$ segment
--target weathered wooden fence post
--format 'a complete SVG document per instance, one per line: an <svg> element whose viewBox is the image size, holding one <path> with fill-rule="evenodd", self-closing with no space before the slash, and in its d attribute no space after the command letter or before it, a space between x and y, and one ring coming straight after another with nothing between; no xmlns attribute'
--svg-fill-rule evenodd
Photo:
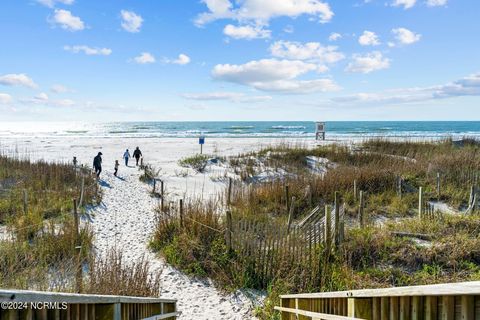
<svg viewBox="0 0 480 320"><path fill-rule="evenodd" d="M289 194L289 186L287 185L285 185L285 190L286 206L286 212L288 213L290 211Z"/></svg>
<svg viewBox="0 0 480 320"><path fill-rule="evenodd" d="M345 236L345 212L344 212L346 205L347 204L343 203L340 220L339 237L339 244L342 244L344 240Z"/></svg>
<svg viewBox="0 0 480 320"><path fill-rule="evenodd" d="M359 201L358 218L361 229L362 228L364 227L364 192L361 190L360 189L359 196Z"/></svg>
<svg viewBox="0 0 480 320"><path fill-rule="evenodd" d="M397 194L401 200L402 197L402 177L400 176L398 176L397 181Z"/></svg>
<svg viewBox="0 0 480 320"><path fill-rule="evenodd" d="M419 192L418 209L418 214L419 218L421 218L423 213L423 203L424 205L423 198L423 188L421 187L419 187Z"/></svg>
<svg viewBox="0 0 480 320"><path fill-rule="evenodd" d="M292 203L291 203L289 212L288 221L287 231L289 234L291 226L291 225L293 221L294 216L293 218L295 206L296 197L292 197Z"/></svg>
<svg viewBox="0 0 480 320"><path fill-rule="evenodd" d="M325 246L327 255L330 254L331 250L331 213L329 205L326 205L325 208Z"/></svg>
<svg viewBox="0 0 480 320"><path fill-rule="evenodd" d="M83 204L84 192L85 179L83 175L82 177L81 185L81 189L79 203L79 207L82 207Z"/></svg>
<svg viewBox="0 0 480 320"><path fill-rule="evenodd" d="M232 249L232 232L233 234L232 225L232 218L231 211L228 209L227 208L226 215L226 242L228 250L231 251Z"/></svg>
<svg viewBox="0 0 480 320"><path fill-rule="evenodd" d="M231 202L232 185L232 179L233 178L229 177L229 181L227 195L227 206L230 206Z"/></svg>
<svg viewBox="0 0 480 320"><path fill-rule="evenodd" d="M73 199L73 211L74 217L75 239L75 250L78 250L77 253L76 279L76 292L81 294L82 290L82 278L83 276L81 258L81 252L82 248L80 245L79 219L78 212L77 204L77 200Z"/></svg>
<svg viewBox="0 0 480 320"><path fill-rule="evenodd" d="M353 183L353 193L354 201L358 201L357 200L358 191L357 180L354 180Z"/></svg>
<svg viewBox="0 0 480 320"><path fill-rule="evenodd" d="M183 227L184 225L183 212L184 214L183 209L183 199L180 199L179 201L179 205L180 221L180 226Z"/></svg>
<svg viewBox="0 0 480 320"><path fill-rule="evenodd" d="M334 224L335 222L334 229L334 242L336 247L338 247L340 240L339 242L340 236L339 238L340 228L340 196L338 191L335 191L334 198L335 211L334 212L335 216L334 217Z"/></svg>
<svg viewBox="0 0 480 320"><path fill-rule="evenodd" d="M161 194L160 192L161 196L161 210L163 213L164 209L164 184L163 180L160 180Z"/></svg>
<svg viewBox="0 0 480 320"><path fill-rule="evenodd" d="M28 194L26 189L23 189L23 208L24 214L27 214L28 208Z"/></svg>
<svg viewBox="0 0 480 320"><path fill-rule="evenodd" d="M440 174L441 173L437 172L436 179L436 186L437 196L437 200L440 200L441 195L440 182Z"/></svg>
<svg viewBox="0 0 480 320"><path fill-rule="evenodd" d="M155 194L156 190L156 180L158 179L154 178L153 181L153 186L152 193Z"/></svg>

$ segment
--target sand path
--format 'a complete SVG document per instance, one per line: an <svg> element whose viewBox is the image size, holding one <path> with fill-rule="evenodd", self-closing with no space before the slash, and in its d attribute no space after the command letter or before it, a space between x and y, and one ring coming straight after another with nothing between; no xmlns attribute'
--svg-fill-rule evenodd
<svg viewBox="0 0 480 320"><path fill-rule="evenodd" d="M119 172L119 177L114 177L112 172L107 171L102 174L100 182L103 192L103 200L101 204L89 210L91 218L90 222L95 232L95 245L96 255L105 256L111 247L119 248L127 262L136 261L144 255L151 262L151 271L162 270L162 297L178 299L177 309L183 313L178 319L251 319L252 303L243 293L225 295L220 292L208 281L192 279L167 264L148 249L148 243L155 226L155 216L154 209L158 200L150 196L149 187L139 181L140 172L136 168L121 166Z"/></svg>

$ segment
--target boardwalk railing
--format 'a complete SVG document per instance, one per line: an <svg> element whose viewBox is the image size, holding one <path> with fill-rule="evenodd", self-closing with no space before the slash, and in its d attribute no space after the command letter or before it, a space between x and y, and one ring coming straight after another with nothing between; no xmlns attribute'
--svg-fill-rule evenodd
<svg viewBox="0 0 480 320"><path fill-rule="evenodd" d="M419 319L426 320L469 320L480 319L480 281L471 282L455 283L432 285L346 291L305 294L281 295L281 307L275 307L281 314L281 320L297 319L301 320L308 319L356 319L379 320L415 320Z"/></svg>
<svg viewBox="0 0 480 320"><path fill-rule="evenodd" d="M42 320L57 320L70 319L75 320L79 319L84 320L125 320L148 319L155 320L166 319L171 320L175 319L179 314L176 309L176 300L153 298L119 296L103 295L76 294L17 290L6 290L0 289L0 319L11 320L35 319Z"/></svg>

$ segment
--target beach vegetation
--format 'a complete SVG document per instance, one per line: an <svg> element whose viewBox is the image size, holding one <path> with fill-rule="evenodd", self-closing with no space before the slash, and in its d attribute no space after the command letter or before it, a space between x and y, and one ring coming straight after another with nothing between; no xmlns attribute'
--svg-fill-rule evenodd
<svg viewBox="0 0 480 320"><path fill-rule="evenodd" d="M251 288L266 290L268 295L263 308L256 311L261 319L275 319L274 305L278 305L278 295L288 293L339 290L425 284L479 279L480 260L479 215L464 213L472 185L476 184L480 162L480 146L476 141L466 140L462 143L447 140L432 142L369 140L354 147L333 145L311 148L295 145L272 146L262 150L229 158L228 163L242 184L237 184L229 202L233 217L276 226L286 226L290 206L294 206L293 219L298 222L316 206L333 203L335 191L339 193L345 205L346 231L344 242L328 259L320 259L321 276L314 279L309 278L310 265L306 261L282 265L273 271L267 283L261 280L250 260L235 250L228 251L225 238L226 220L221 208L225 205L225 194L214 200L194 200L186 206L181 217L173 207L161 212L156 232L151 243L152 248L161 253L170 263L190 274L200 277L209 276L223 289ZM457 214L436 212L429 218L418 218L418 193L422 186L425 202L439 202ZM362 227L358 225L359 195L354 193L354 180L357 191L364 191L366 224ZM274 172L271 179L261 180L267 171ZM324 248L320 246L313 249L320 254ZM440 181L440 195L436 192Z"/></svg>
<svg viewBox="0 0 480 320"><path fill-rule="evenodd" d="M193 156L190 156L180 159L178 163L181 167L190 168L194 170L195 172L202 173L204 172L208 164L209 159L212 158L207 155L199 154L197 154Z"/></svg>

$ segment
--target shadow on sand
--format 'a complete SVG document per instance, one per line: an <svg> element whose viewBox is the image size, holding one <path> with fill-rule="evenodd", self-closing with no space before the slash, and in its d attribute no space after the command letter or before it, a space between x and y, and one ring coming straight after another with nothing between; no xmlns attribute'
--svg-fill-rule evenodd
<svg viewBox="0 0 480 320"><path fill-rule="evenodd" d="M109 183L104 180L99 180L99 184L101 187L110 188L111 190L112 186Z"/></svg>

